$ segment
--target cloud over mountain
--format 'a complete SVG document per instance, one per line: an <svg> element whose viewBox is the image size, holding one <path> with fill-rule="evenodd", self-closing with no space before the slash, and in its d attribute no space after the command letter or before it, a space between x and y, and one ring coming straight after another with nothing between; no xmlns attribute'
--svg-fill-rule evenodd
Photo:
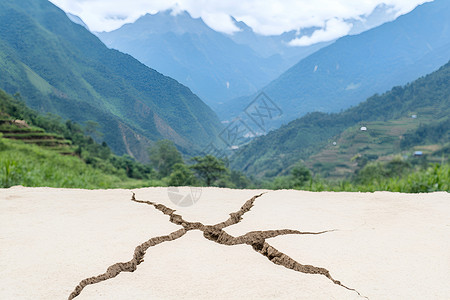
<svg viewBox="0 0 450 300"><path fill-rule="evenodd" d="M304 28L316 27L320 29L310 37L293 41L293 44L303 45L337 38L348 33L350 24L345 24L343 20L360 19L371 14L377 6L385 4L395 11L397 16L409 12L420 4L431 0L368 0L364 1L344 0L317 0L313 2L306 0L235 0L225 1L203 0L151 0L130 0L126 1L120 0L50 0L55 4L67 11L81 17L93 31L110 31L118 28L124 24L133 22L143 15L173 8L177 11L186 10L195 18L201 17L212 29L230 34L239 30L231 18L232 15L237 21L243 21L260 34L267 35L274 35L293 30L300 30Z"/></svg>

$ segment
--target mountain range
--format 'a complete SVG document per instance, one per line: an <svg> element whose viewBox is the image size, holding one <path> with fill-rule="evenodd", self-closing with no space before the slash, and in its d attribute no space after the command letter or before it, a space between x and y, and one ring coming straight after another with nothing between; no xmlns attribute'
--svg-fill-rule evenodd
<svg viewBox="0 0 450 300"><path fill-rule="evenodd" d="M335 112L357 104L375 93L382 93L396 85L402 85L435 70L447 62L450 58L450 2L445 0L437 0L421 5L408 14L401 16L395 20L356 35L346 36L306 57L273 81L261 89L270 99L278 105L283 113L281 117L271 123L271 127L265 130L277 128L281 125L314 111ZM216 110L222 120L230 120L239 115L258 94L237 98L226 102Z"/></svg>
<svg viewBox="0 0 450 300"><path fill-rule="evenodd" d="M142 161L147 159L147 147L157 140L165 138L174 141L178 147L188 153L197 153L210 141L216 139L221 126L216 114L185 86L144 65L132 57L115 50L108 49L98 38L82 26L73 23L62 10L46 0L28 0L18 1L0 0L0 88L11 94L19 93L29 106L42 112L52 113L77 122L95 121L100 125L99 130L110 147L118 154L128 154Z"/></svg>
<svg viewBox="0 0 450 300"><path fill-rule="evenodd" d="M329 41L320 42L305 46L291 46L292 40L311 36L319 27L304 28L300 31L293 30L277 35L264 35L257 33L244 22L231 17L233 23L238 30L230 34L221 33L212 29L200 18L193 18L188 12L167 10L152 14L146 14L134 22L113 31L96 33L107 46L132 55L148 66L183 83L214 109L220 110L222 103L233 98L249 95L255 92L297 63L302 59L333 42ZM395 18L397 11L391 6L380 4L370 14L362 15L357 18L344 20L352 27L350 34L357 34ZM79 24L81 19L71 16Z"/></svg>
<svg viewBox="0 0 450 300"><path fill-rule="evenodd" d="M218 103L240 96L255 92L288 68L281 56L276 54L269 57L263 57L246 45L236 43L224 34L215 31L206 25L201 18L192 18L188 12L184 11L174 15L170 9L153 15L147 14L130 24L126 24L115 31L97 33L98 37L109 47L131 55L150 67L187 85L203 100L212 107Z"/></svg>

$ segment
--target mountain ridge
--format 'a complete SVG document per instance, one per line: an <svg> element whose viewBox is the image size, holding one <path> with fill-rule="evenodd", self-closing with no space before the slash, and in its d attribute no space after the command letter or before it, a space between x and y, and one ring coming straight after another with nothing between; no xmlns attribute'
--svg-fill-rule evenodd
<svg viewBox="0 0 450 300"><path fill-rule="evenodd" d="M262 89L272 100L278 104L285 113L283 117L273 124L273 129L305 114L314 111L335 112L349 107L356 104L375 93L381 93L396 85L402 85L419 77L435 70L445 63L450 59L450 23L446 17L450 11L449 3L442 0L437 0L419 6L411 12L392 21L357 35L342 37L332 44L317 51L301 61L281 75ZM255 95L229 101L217 109L222 120L228 120L237 115Z"/></svg>
<svg viewBox="0 0 450 300"><path fill-rule="evenodd" d="M253 92L268 82L287 68L281 57L276 55L266 58L261 56L248 46L237 44L224 34L215 31L206 25L201 18L192 18L190 14L184 11L174 16L169 10L142 16L133 23L126 24L114 31L96 33L99 38L109 47L132 55L148 66L176 79L188 86L208 104L212 106L227 99Z"/></svg>

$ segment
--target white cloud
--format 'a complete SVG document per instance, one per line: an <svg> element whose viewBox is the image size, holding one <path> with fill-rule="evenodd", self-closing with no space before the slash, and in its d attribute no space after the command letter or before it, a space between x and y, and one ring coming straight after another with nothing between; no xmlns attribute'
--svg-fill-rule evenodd
<svg viewBox="0 0 450 300"><path fill-rule="evenodd" d="M133 22L141 16L147 13L153 13L175 7L179 10L186 10L194 17L201 17L212 28L223 32L230 33L237 30L229 16L233 16L239 21L243 21L253 28L258 33L268 35L315 26L322 29L311 36L309 41L317 40L321 37L328 38L332 36L338 37L339 33L346 34L347 28L342 20L370 14L377 5L384 3L388 5L392 5L399 15L410 11L419 4L432 0L296 0L229 0L225 1L209 0L49 0L65 10L81 17L86 24L94 31L108 31L116 29L126 23ZM306 38L300 43L306 43Z"/></svg>
<svg viewBox="0 0 450 300"><path fill-rule="evenodd" d="M344 36L348 34L352 28L352 24L349 24L342 20L336 19L338 18L334 18L327 21L323 29L315 30L311 36L304 36L295 39L289 42L289 45L294 46L307 46L321 42L331 41L340 37Z"/></svg>
<svg viewBox="0 0 450 300"><path fill-rule="evenodd" d="M210 26L214 30L230 34L239 30L239 29L233 22L230 15L229 15L225 13L205 13L201 16L203 20L203 21Z"/></svg>

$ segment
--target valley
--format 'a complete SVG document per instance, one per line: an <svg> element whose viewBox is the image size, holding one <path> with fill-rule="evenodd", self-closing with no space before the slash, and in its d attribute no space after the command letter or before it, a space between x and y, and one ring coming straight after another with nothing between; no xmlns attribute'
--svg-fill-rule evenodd
<svg viewBox="0 0 450 300"><path fill-rule="evenodd" d="M90 32L90 27L77 15L67 13L45 0L31 1L26 5L0 0L0 37L0 89L5 90L4 101L15 104L2 117L1 131L3 140L19 140L18 144L10 144L11 150L22 142L78 159L83 164L122 176L135 181L132 185L212 185L226 187L308 188L314 190L320 185L332 190L345 181L356 185L350 189L362 188L358 175L366 168L387 168L391 162L400 160L407 164L410 173L425 172L434 165L448 164L449 138L449 57L450 39L446 15L450 8L447 1L437 0L419 5L409 13L396 17L388 6L379 6L359 18L344 19L353 27L348 34L336 39L295 47L289 44L294 41L310 39L322 29L313 27L304 28L302 32L288 31L281 34L262 35L244 22L230 16L231 23L238 29L233 33L223 33L209 27L209 23L184 11L165 10L140 16L135 21L108 32ZM294 177L303 172L310 181L309 187L303 179L296 181ZM28 113L10 110L16 105Z"/></svg>

